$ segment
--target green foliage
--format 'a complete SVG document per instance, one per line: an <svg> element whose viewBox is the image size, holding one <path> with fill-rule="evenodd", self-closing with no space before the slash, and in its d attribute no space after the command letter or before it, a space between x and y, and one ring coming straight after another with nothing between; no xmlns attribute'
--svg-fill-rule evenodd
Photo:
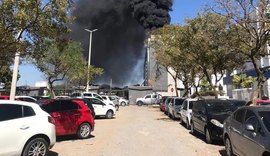
<svg viewBox="0 0 270 156"><path fill-rule="evenodd" d="M251 88L253 83L256 81L256 78L249 76L248 76L245 74L242 74L238 75L234 75L233 78L233 85L237 88Z"/></svg>
<svg viewBox="0 0 270 156"><path fill-rule="evenodd" d="M28 55L32 56L42 52L39 47L44 43L44 40L52 40L61 34L68 32L67 25L71 18L68 16L69 2L68 0L0 0L0 16L1 20L0 25L0 37L5 40L0 41L1 56L6 56L3 58L9 58L9 64L12 60L10 58L18 51L24 55Z"/></svg>

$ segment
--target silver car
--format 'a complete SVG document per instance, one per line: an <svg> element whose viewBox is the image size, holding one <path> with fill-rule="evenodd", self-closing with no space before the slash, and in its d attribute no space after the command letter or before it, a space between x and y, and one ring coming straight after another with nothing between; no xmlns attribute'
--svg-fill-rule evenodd
<svg viewBox="0 0 270 156"><path fill-rule="evenodd" d="M245 156L270 156L270 106L254 106L252 107L243 107L237 110L230 116L224 121L223 137L225 145L226 152L228 156L238 155Z"/></svg>

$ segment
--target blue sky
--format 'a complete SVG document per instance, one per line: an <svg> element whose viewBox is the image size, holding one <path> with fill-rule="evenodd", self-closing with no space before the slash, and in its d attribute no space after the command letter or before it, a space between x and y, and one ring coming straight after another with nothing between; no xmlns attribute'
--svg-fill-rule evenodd
<svg viewBox="0 0 270 156"><path fill-rule="evenodd" d="M174 0L173 11L170 13L171 17L171 23L184 24L185 19L194 17L206 3L207 0ZM45 80L45 76L34 67L36 66L29 64L21 64L19 70L21 77L19 80L17 85L26 85L34 86L37 81L41 81Z"/></svg>

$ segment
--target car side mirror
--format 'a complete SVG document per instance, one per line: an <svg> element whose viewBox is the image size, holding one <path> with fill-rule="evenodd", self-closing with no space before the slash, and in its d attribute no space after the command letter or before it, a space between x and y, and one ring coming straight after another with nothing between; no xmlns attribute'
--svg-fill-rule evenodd
<svg viewBox="0 0 270 156"><path fill-rule="evenodd" d="M251 132L255 132L254 126L250 124L246 124L245 126L246 130Z"/></svg>

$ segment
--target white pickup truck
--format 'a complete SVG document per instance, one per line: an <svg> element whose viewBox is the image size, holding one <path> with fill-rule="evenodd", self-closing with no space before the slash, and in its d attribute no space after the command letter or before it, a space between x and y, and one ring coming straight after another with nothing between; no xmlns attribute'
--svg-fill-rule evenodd
<svg viewBox="0 0 270 156"><path fill-rule="evenodd" d="M160 98L161 100L161 95L157 94L148 94L146 95L142 98L137 98L136 100L136 104L139 106L152 104L156 104L159 103Z"/></svg>

